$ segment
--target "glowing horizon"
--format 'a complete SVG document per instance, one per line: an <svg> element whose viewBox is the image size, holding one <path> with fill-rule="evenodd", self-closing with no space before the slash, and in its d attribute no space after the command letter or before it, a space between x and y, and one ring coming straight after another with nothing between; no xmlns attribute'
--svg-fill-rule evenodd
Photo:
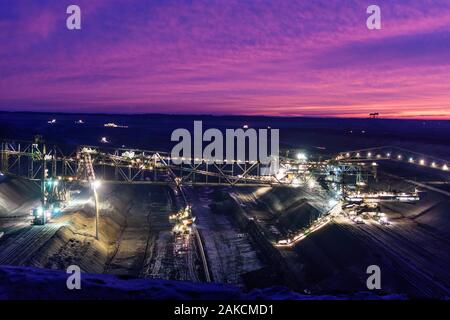
<svg viewBox="0 0 450 320"><path fill-rule="evenodd" d="M366 7L370 4L362 1L233 1L142 1L132 4L124 0L74 1L82 9L82 30L68 31L65 25L67 3L55 0L37 2L4 0L0 5L0 110L11 111L81 112L96 113L149 113L328 117L368 117L369 113L378 112L381 118L420 119L450 119L450 3L446 1L375 1L382 9L382 30L366 29Z"/></svg>

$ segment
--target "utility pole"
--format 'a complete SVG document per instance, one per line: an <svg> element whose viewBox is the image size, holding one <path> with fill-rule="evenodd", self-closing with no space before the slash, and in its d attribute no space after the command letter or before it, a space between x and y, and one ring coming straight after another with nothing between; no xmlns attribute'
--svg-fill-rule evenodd
<svg viewBox="0 0 450 320"><path fill-rule="evenodd" d="M99 209L100 211L99 204L99 199L97 189L100 185L100 182L97 180L93 180L95 181L91 181L91 189L93 190L95 206L95 237L98 241L99 239Z"/></svg>
<svg viewBox="0 0 450 320"><path fill-rule="evenodd" d="M95 220L96 238L98 241L99 239L99 209L98 198L98 194L95 188L94 189L93 193L94 191L95 207L95 216L96 214Z"/></svg>
<svg viewBox="0 0 450 320"><path fill-rule="evenodd" d="M46 146L41 137L37 136L36 137L35 139L37 151L41 153L42 160L41 163L41 203L43 208L45 208L46 202L45 189L46 191L46 179L47 175L46 168L46 157L45 159L46 153ZM43 145L42 146L42 152L40 152L39 144Z"/></svg>

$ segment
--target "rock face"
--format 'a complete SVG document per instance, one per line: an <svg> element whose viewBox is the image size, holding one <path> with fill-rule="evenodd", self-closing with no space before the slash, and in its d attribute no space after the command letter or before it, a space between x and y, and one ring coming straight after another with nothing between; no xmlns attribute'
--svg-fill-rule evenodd
<svg viewBox="0 0 450 320"><path fill-rule="evenodd" d="M363 292L345 296L335 296L327 295L319 296L298 294L281 287L274 287L263 289L256 289L245 293L235 286L216 284L205 284L179 281L136 279L124 279L113 275L85 274L81 273L81 290L68 290L66 284L68 275L63 271L59 271L26 267L20 267L0 266L0 300L24 300L33 299L66 300L103 299L159 299L182 300L305 300L376 299L405 299L404 296L397 295L379 296L369 293Z"/></svg>

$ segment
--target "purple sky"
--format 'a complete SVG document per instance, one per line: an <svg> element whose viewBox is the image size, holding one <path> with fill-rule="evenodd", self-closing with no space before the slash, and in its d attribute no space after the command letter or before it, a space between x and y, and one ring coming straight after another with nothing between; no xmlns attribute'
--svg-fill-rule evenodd
<svg viewBox="0 0 450 320"><path fill-rule="evenodd" d="M111 112L141 112L334 116L365 116L377 110L384 117L437 118L450 119L450 0L395 1L307 0L301 1L279 0L167 1L93 0L1 0L0 5L0 110ZM66 28L66 7L71 4L80 5L82 12L82 30L70 31ZM382 12L382 30L366 29L366 7L371 4L380 5Z"/></svg>

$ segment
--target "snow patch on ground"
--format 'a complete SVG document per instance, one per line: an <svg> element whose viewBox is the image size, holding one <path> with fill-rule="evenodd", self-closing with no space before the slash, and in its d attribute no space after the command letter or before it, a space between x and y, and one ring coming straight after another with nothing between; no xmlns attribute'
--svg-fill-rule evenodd
<svg viewBox="0 0 450 320"><path fill-rule="evenodd" d="M352 295L339 296L323 295L319 296L299 294L282 287L274 287L262 289L256 289L246 293L234 286L219 284L204 284L180 281L140 279L128 279L112 275L98 274L82 274L82 290L68 290L66 286L67 274L62 271L25 267L0 266L0 299L40 299L63 300L104 299L158 299L181 300L337 300L352 299L356 300L379 299L406 299L401 295L394 295L378 296L369 292L356 293Z"/></svg>

